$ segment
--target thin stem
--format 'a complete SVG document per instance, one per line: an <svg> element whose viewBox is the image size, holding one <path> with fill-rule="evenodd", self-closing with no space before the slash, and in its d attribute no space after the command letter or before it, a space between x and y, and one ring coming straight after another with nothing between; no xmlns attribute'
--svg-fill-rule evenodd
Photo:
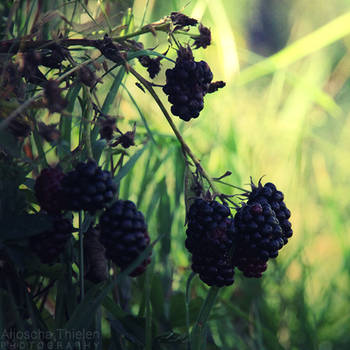
<svg viewBox="0 0 350 350"><path fill-rule="evenodd" d="M174 133L181 145L183 150L184 154L189 156L201 174L207 181L214 193L219 193L216 188L211 178L206 172L201 165L199 160L198 160L184 140L182 136L177 128L168 112L160 99L149 82L145 79L138 73L129 65L126 69L134 75L149 92L156 102L163 113Z"/></svg>
<svg viewBox="0 0 350 350"><path fill-rule="evenodd" d="M79 211L79 243L80 251L79 264L80 262L79 270L80 290L80 301L82 302L84 298L84 253L83 238L84 240L82 229L82 211Z"/></svg>
<svg viewBox="0 0 350 350"><path fill-rule="evenodd" d="M91 129L92 111L93 107L92 109L91 95L87 87L84 84L83 89L85 108L83 118L83 124L84 122L83 131L83 139L87 153L88 157L92 159L93 159L93 156L91 140L91 135L90 131Z"/></svg>
<svg viewBox="0 0 350 350"><path fill-rule="evenodd" d="M214 286L210 288L210 289L205 300L202 305L195 325L192 330L191 337L191 350L201 350L201 344L203 340L203 336L206 328L206 324L208 320L211 311L215 303L218 294L220 290L220 288Z"/></svg>
<svg viewBox="0 0 350 350"><path fill-rule="evenodd" d="M187 281L186 286L185 304L186 316L186 324L188 340L188 350L191 350L191 345L190 326L190 318L189 313L190 299L191 283L193 278L195 277L196 273L192 272Z"/></svg>
<svg viewBox="0 0 350 350"><path fill-rule="evenodd" d="M132 33L131 33L121 36L114 38L112 38L112 40L117 41L121 41L140 35L151 32L152 34L156 31L162 31L166 32L169 31L169 27L170 23L166 21L163 21L163 22L152 24L147 25Z"/></svg>

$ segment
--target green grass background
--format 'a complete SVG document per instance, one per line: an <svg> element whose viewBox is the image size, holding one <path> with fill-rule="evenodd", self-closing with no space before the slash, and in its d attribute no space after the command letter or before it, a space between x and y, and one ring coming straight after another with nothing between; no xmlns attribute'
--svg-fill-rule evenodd
<svg viewBox="0 0 350 350"><path fill-rule="evenodd" d="M276 26L277 34L288 25L283 19L289 19L290 33L285 47L275 54L265 58L253 52L249 44L249 27L258 7L258 1L167 1L149 1L147 18L155 20L174 10L180 10L183 6L186 14L198 18L212 30L213 44L205 50L197 50L194 57L208 61L215 79L226 81L227 86L215 94L205 97L205 107L199 118L185 125L178 121L183 134L210 174L217 177L229 170L233 173L226 181L246 189L251 175L255 182L264 175L263 181L272 181L284 192L287 205L291 210L294 235L275 262L271 262L263 278L257 282L238 279L232 288L226 288L221 295L218 311L219 317L212 323L214 340L223 349L345 349L349 347L349 259L349 175L350 169L349 146L350 134L349 111L349 61L350 5L348 1L319 2L299 0L290 2L287 13L276 13L280 8L270 0L271 16L281 20ZM184 227L174 224L171 232L174 248L170 256L175 269L175 281L182 272L182 266L188 274L188 265L182 245L184 238ZM151 120L150 124L171 135L156 106L150 103L149 97L135 89L137 100ZM145 1L135 1L135 21L141 17ZM158 170L155 177L174 171L169 164ZM183 212L174 209L174 215L183 221ZM220 187L226 193L238 193L230 187ZM130 104L122 104L122 109L129 112ZM149 46L158 42L150 36ZM244 312L243 322L237 309Z"/></svg>

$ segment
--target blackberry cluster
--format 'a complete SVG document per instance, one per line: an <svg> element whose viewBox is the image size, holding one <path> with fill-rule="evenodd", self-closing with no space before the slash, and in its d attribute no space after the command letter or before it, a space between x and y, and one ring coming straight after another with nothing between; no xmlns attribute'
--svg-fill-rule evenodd
<svg viewBox="0 0 350 350"><path fill-rule="evenodd" d="M282 248L284 244L282 230L274 211L266 201L259 202L255 202L244 204L238 210L234 218L236 231L235 236L234 264L243 272L246 277L260 277L267 267L267 262L269 258L274 258L278 256L278 250Z"/></svg>
<svg viewBox="0 0 350 350"><path fill-rule="evenodd" d="M62 192L61 194L62 187L61 182L64 176L64 174L61 169L57 167L53 168L49 167L50 168L43 169L37 178L35 184L34 188L37 199L42 209L51 214L55 214L59 213L62 209Z"/></svg>
<svg viewBox="0 0 350 350"><path fill-rule="evenodd" d="M62 181L62 191L64 198L64 208L68 210L78 211L82 210L86 210L93 213L97 210L102 209L114 198L117 188L116 184L114 183L110 172L102 170L94 160L90 160L85 163L80 162L73 171L66 174Z"/></svg>
<svg viewBox="0 0 350 350"><path fill-rule="evenodd" d="M118 266L123 270L129 266L149 245L150 239L147 230L147 226L143 215L136 207L134 203L128 200L118 200L100 216L100 230L101 234L100 239L101 243L105 246L107 258L112 260ZM143 261L141 265L131 272L130 276L134 277L143 273L150 262L150 255Z"/></svg>
<svg viewBox="0 0 350 350"><path fill-rule="evenodd" d="M214 285L220 287L233 284L234 280L234 267L231 260L231 254L232 240L234 233L234 223L233 219L229 218L230 212L228 207L215 201L207 201L200 199L196 199L189 209L188 218L187 238L185 242L185 245L192 255L192 270L199 274L200 279L205 283L210 286Z"/></svg>
<svg viewBox="0 0 350 350"><path fill-rule="evenodd" d="M263 186L259 180L258 186L255 186L254 183L251 183L252 190L247 195L248 199L248 203L256 202L260 203L266 201L270 205L276 216L282 229L283 235L283 239L285 245L288 241L288 237L289 239L293 234L291 222L289 220L291 214L290 210L286 206L284 200L284 196L282 192L277 190L275 184L268 182Z"/></svg>
<svg viewBox="0 0 350 350"><path fill-rule="evenodd" d="M208 92L209 86L213 78L213 75L208 65L205 61L196 62L194 60L192 52L190 48L179 48L178 55L174 69L167 69L166 74L166 84L163 88L164 93L168 95L168 101L172 104L171 111L174 115L179 116L182 120L187 121L193 118L197 118L204 105L203 99L205 94Z"/></svg>
<svg viewBox="0 0 350 350"><path fill-rule="evenodd" d="M45 231L36 236L33 236L30 241L30 245L32 249L38 256L42 262L42 263L49 264L53 263L64 249L65 246L71 236L74 228L73 228L71 220L66 219L61 216L52 216L53 228L49 231Z"/></svg>

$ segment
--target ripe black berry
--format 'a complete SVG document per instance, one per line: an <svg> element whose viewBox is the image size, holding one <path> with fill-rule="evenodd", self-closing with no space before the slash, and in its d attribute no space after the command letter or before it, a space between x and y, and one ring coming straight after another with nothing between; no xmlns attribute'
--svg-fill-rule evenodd
<svg viewBox="0 0 350 350"><path fill-rule="evenodd" d="M192 118L197 118L204 106L203 97L208 91L213 75L208 65L205 61L195 62L192 53L191 48L179 48L178 55L176 62L175 67L166 71L166 84L163 89L164 93L168 95L168 100L172 105L171 110L174 115L178 116L183 120L188 121Z"/></svg>
<svg viewBox="0 0 350 350"><path fill-rule="evenodd" d="M143 214L138 210L133 202L126 200L118 200L100 216L100 228L101 234L100 241L105 246L107 258L111 259L115 264L123 270L129 266L149 245L150 239L147 230L147 226ZM143 273L150 262L150 255L137 268L130 273L130 276L134 277Z"/></svg>
<svg viewBox="0 0 350 350"><path fill-rule="evenodd" d="M265 200L261 202L253 202L248 204L244 204L238 209L234 219L235 224L234 255L234 264L244 273L246 277L261 277L262 272L266 269L268 259L277 257L279 249L283 248L283 233L275 214L271 207Z"/></svg>
<svg viewBox="0 0 350 350"><path fill-rule="evenodd" d="M110 202L113 200L117 189L116 185L113 181L110 172L101 169L94 160L90 160L85 163L82 162L78 164L74 170L68 173L62 180L62 190L64 198L64 205L65 209L75 211L86 210L93 213L97 210L102 209Z"/></svg>
<svg viewBox="0 0 350 350"><path fill-rule="evenodd" d="M71 236L73 229L71 220L66 219L61 216L52 216L53 228L49 231L45 231L36 236L33 236L30 240L30 245L32 249L39 257L42 263L49 264L53 263L64 249L65 246Z"/></svg>
<svg viewBox="0 0 350 350"><path fill-rule="evenodd" d="M289 239L293 234L291 222L289 220L291 214L290 210L286 206L284 200L284 196L282 192L277 190L275 184L268 182L263 186L259 180L258 187L251 182L251 192L247 192L248 203L257 202L261 202L266 201L271 207L275 213L283 232L283 240L285 245L288 241L288 237Z"/></svg>
<svg viewBox="0 0 350 350"><path fill-rule="evenodd" d="M234 267L231 261L231 254L232 240L234 233L234 224L233 219L229 218L230 214L229 208L215 201L207 201L200 199L196 199L189 209L188 218L187 238L185 244L186 248L192 253L192 268L194 272L198 273L201 280L208 285L214 285L220 287L227 285L231 285L234 281Z"/></svg>
<svg viewBox="0 0 350 350"><path fill-rule="evenodd" d="M61 169L57 167L53 168L49 167L42 170L40 174L37 178L34 187L36 196L40 205L42 209L52 214L59 213L62 209L62 187L61 182L64 176L64 174Z"/></svg>

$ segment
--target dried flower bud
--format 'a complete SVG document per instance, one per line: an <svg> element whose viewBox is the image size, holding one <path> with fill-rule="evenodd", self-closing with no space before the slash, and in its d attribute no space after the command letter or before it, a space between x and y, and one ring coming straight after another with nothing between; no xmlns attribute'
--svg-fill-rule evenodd
<svg viewBox="0 0 350 350"><path fill-rule="evenodd" d="M176 62L183 61L193 61L194 59L192 51L190 47L189 46L187 47L180 47L178 51L178 56Z"/></svg>
<svg viewBox="0 0 350 350"><path fill-rule="evenodd" d="M117 119L108 117L101 120L99 120L100 128L100 134L101 138L105 139L108 141L112 139L113 137L113 132L114 132L116 128L115 126L116 120Z"/></svg>
<svg viewBox="0 0 350 350"><path fill-rule="evenodd" d="M55 80L49 80L45 83L44 88L44 93L46 105L50 112L51 113L57 112L61 112L67 105L67 103L66 99L61 96L61 93L62 89L58 87L59 83Z"/></svg>
<svg viewBox="0 0 350 350"><path fill-rule="evenodd" d="M177 12L172 12L170 16L171 20L172 21L174 25L179 26L176 28L180 28L186 26L193 26L197 24L198 22L196 19L192 18L189 17L181 13Z"/></svg>
<svg viewBox="0 0 350 350"><path fill-rule="evenodd" d="M208 92L206 93L211 93L215 92L220 88L221 88L225 87L226 83L223 81L215 81L217 82L213 82L209 85Z"/></svg>
<svg viewBox="0 0 350 350"><path fill-rule="evenodd" d="M38 129L39 133L47 142L51 142L56 141L59 139L60 135L60 131L56 129L56 128L58 124L57 123L53 124L46 125L45 123L41 122L39 122L38 125Z"/></svg>
<svg viewBox="0 0 350 350"><path fill-rule="evenodd" d="M205 48L211 44L211 34L210 29L200 24L199 27L199 32L200 32L199 36L195 37L193 37L195 40L193 46L195 46L196 49L201 48L199 47Z"/></svg>
<svg viewBox="0 0 350 350"><path fill-rule="evenodd" d="M53 43L49 48L50 52L46 52L45 54L42 54L41 63L41 65L51 68L60 68L62 64L62 61L66 59L67 56L69 56L69 52L66 48L59 45L55 43Z"/></svg>
<svg viewBox="0 0 350 350"><path fill-rule="evenodd" d="M8 125L8 129L15 137L20 138L24 138L30 135L30 134L32 130L32 125L28 118L21 115L20 115L10 120L10 121Z"/></svg>
<svg viewBox="0 0 350 350"><path fill-rule="evenodd" d="M79 69L78 73L80 81L84 84L90 87L90 88L94 87L98 80L99 81L100 81L96 76L94 72L88 67L87 66L83 66Z"/></svg>
<svg viewBox="0 0 350 350"><path fill-rule="evenodd" d="M118 64L122 64L125 60L125 58L126 58L124 54L120 52L120 48L116 45L113 43L112 39L107 36L109 35L105 35L104 39L97 42L97 47L105 57Z"/></svg>
<svg viewBox="0 0 350 350"><path fill-rule="evenodd" d="M135 135L136 131L136 125L135 123L132 131L129 131L124 134L119 130L117 131L121 134L112 145L113 148L119 144L121 144L123 148L128 148L135 145L134 140Z"/></svg>
<svg viewBox="0 0 350 350"><path fill-rule="evenodd" d="M41 63L41 54L35 51L30 51L21 55L17 55L19 60L19 69L22 74L27 81L33 84L39 85L44 83L48 80L39 69L38 67Z"/></svg>
<svg viewBox="0 0 350 350"><path fill-rule="evenodd" d="M86 273L85 278L89 280L94 283L98 283L107 280L108 276L108 271L107 260L105 256L105 250L104 246L100 243L99 239L100 233L97 225L95 228L91 225L90 227L84 236L84 252L86 259Z"/></svg>
<svg viewBox="0 0 350 350"><path fill-rule="evenodd" d="M140 56L139 59L139 61L143 67L146 67L150 77L151 78L153 79L160 71L161 62L160 64L161 57L153 58L152 58L148 56Z"/></svg>

